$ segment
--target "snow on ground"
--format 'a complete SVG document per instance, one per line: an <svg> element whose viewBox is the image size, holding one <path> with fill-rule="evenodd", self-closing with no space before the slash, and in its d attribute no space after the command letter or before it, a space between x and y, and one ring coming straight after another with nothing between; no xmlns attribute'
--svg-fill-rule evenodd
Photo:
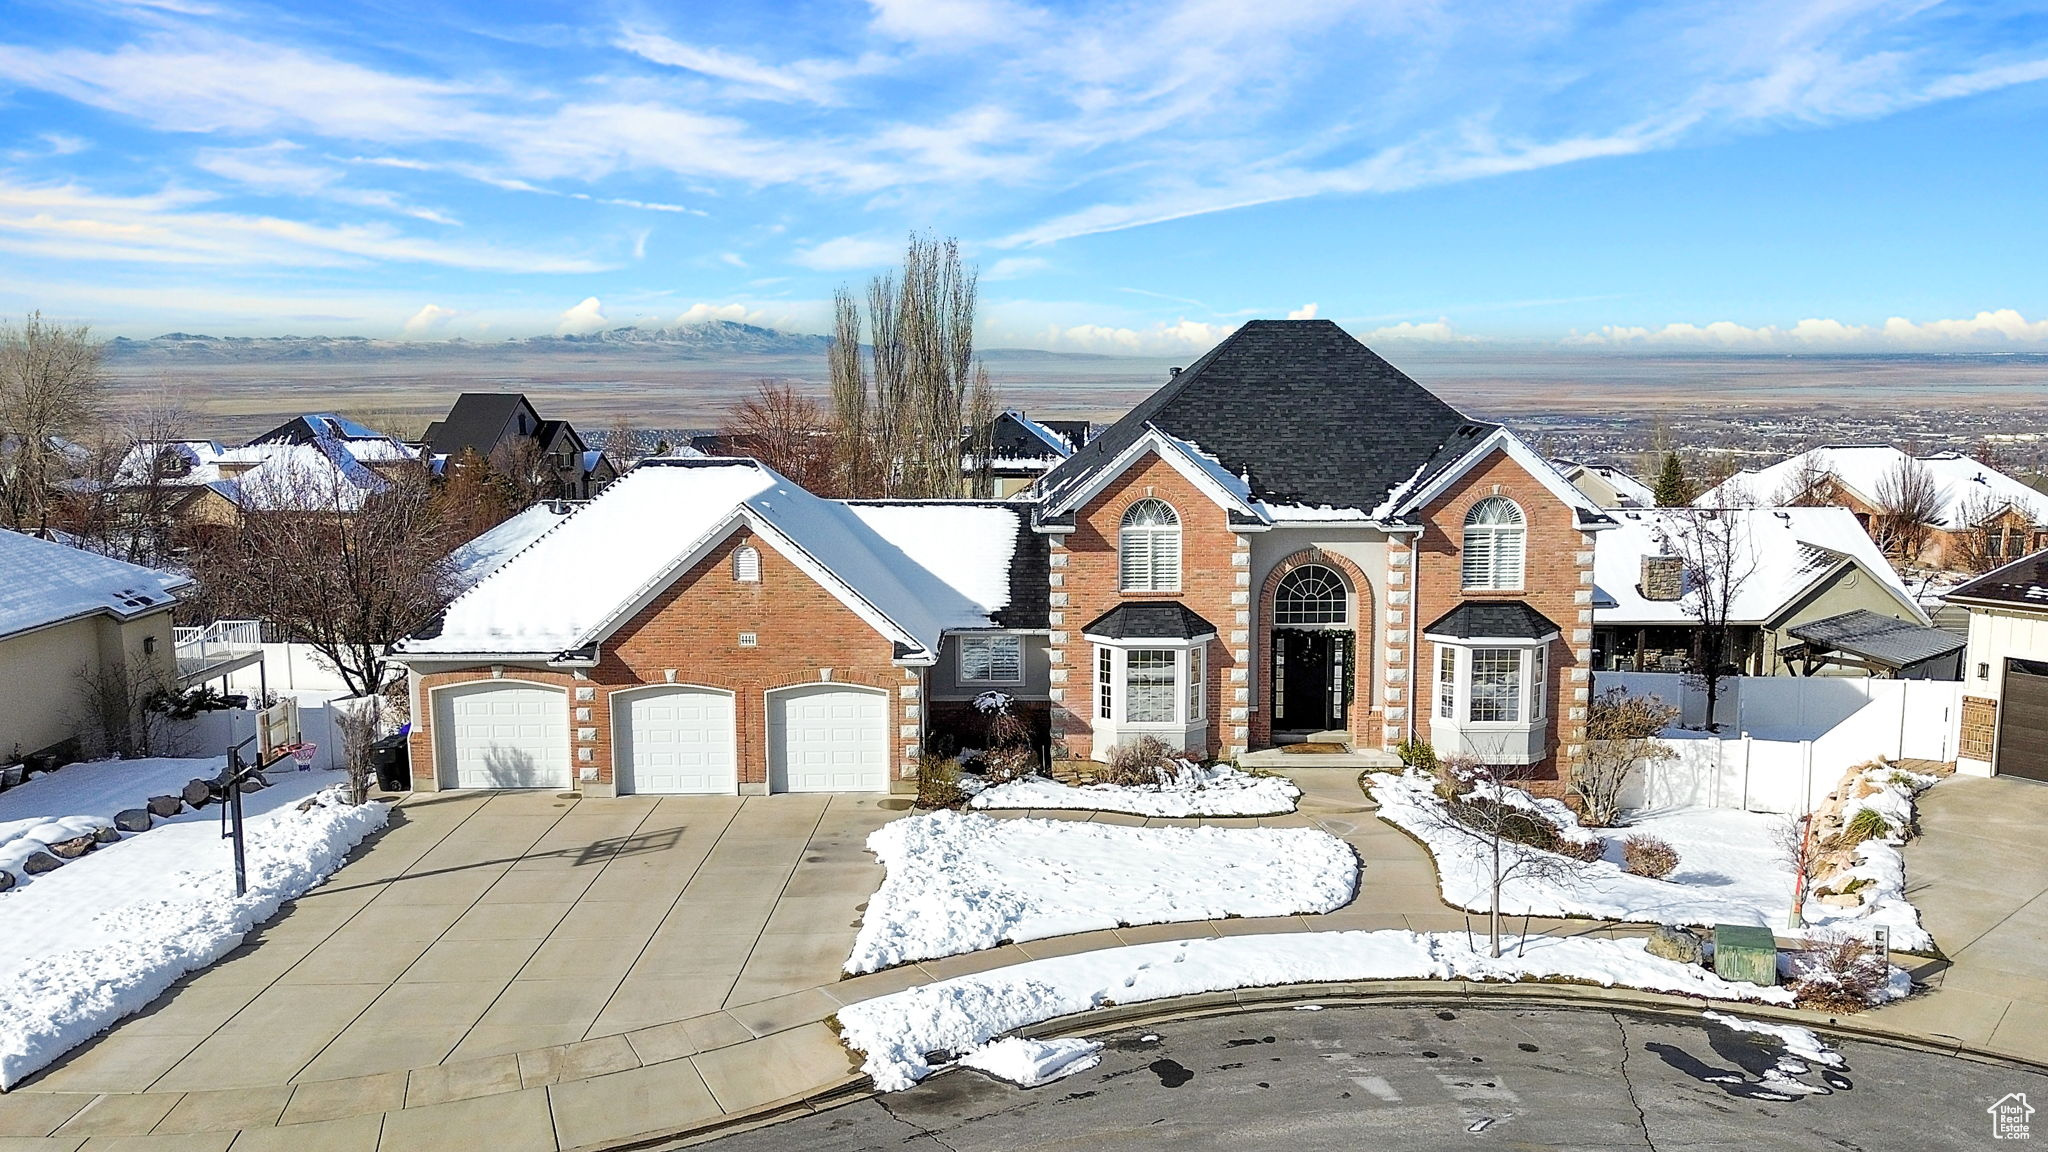
<svg viewBox="0 0 2048 1152"><path fill-rule="evenodd" d="M55 772L39 775L0 795L0 868L13 872L18 883L34 881L19 867L29 854L43 850L48 843L91 833L98 828L111 826L117 812L144 806L150 796L178 793L190 779L218 775L223 761L216 759L146 758L130 760L111 760L73 764Z"/></svg>
<svg viewBox="0 0 2048 1152"><path fill-rule="evenodd" d="M1127 925L1329 911L1350 902L1356 890L1358 863L1352 848L1325 832L1307 829L1146 828L1041 819L997 819L977 814L940 811L891 822L869 836L868 847L888 870L885 880L871 900L845 971L852 974L1014 942Z"/></svg>
<svg viewBox="0 0 2048 1152"><path fill-rule="evenodd" d="M1027 777L988 787L973 796L968 806L975 809L1075 809L1116 812L1163 818L1278 815L1293 812L1301 790L1286 778L1251 775L1221 763L1212 767L1189 764L1161 784L1135 787L1104 784L1070 787L1045 777Z"/></svg>
<svg viewBox="0 0 2048 1152"><path fill-rule="evenodd" d="M1092 1068L1099 1064L1103 1044L1073 1037L1042 1041L1019 1037L1007 1037L984 1045L960 1057L957 1063L1025 1088L1037 1087Z"/></svg>
<svg viewBox="0 0 2048 1152"><path fill-rule="evenodd" d="M331 873L353 846L387 821L388 808L382 804L346 805L334 789L336 774L286 772L272 776L274 786L245 796L248 893L234 896L231 842L220 838L217 808L184 813L79 858L0 897L0 1089L5 1089L159 996L181 975L212 963L240 942L248 931ZM71 766L0 795L0 827L67 809L99 818L220 770L221 759L133 761ZM296 806L311 797L315 807L300 813Z"/></svg>
<svg viewBox="0 0 2048 1152"><path fill-rule="evenodd" d="M1113 1004L1132 1004L1191 994L1284 984L1391 979L1486 980L1567 979L1723 1000L1791 1004L1789 990L1725 981L1701 968L1649 956L1642 940L1531 936L1519 956L1489 957L1469 944L1464 933L1360 932L1238 936L1137 945L1038 960L920 986L850 1005L837 1012L843 1042L864 1054L863 1069L882 1091L904 1090L935 1070L930 1053L969 1053L997 1037L1048 1020Z"/></svg>
<svg viewBox="0 0 2048 1152"><path fill-rule="evenodd" d="M1722 809L1684 809L1644 814L1624 828L1583 830L1605 842L1605 858L1578 868L1565 878L1511 877L1503 887L1500 910L1513 915L1568 916L1675 925L1735 924L1781 928L1789 917L1793 875L1775 841L1782 816ZM1492 871L1475 840L1443 827L1436 814L1441 810L1428 778L1380 773L1369 778L1380 816L1423 841L1435 859L1443 898L1454 907L1475 911L1489 910ZM1874 905L1853 909L1833 908L1808 899L1803 910L1808 926L1868 936L1871 925L1888 926L1893 948L1926 951L1933 942L1920 924L1918 912L1905 898L1903 856L1880 841L1868 841L1858 849L1863 863L1851 874L1869 876L1881 894ZM1677 870L1661 881L1622 870L1622 842L1642 833L1667 841L1681 857ZM1538 850L1505 843L1503 852L1534 853Z"/></svg>
<svg viewBox="0 0 2048 1152"><path fill-rule="evenodd" d="M1703 1013L1704 1018L1738 1032L1761 1036L1781 1047L1782 1051L1774 1066L1760 1073L1760 1086L1780 1099L1789 1100L1803 1095L1830 1094L1837 1086L1826 1082L1816 1085L1798 1079L1818 1068L1830 1070L1842 1068L1845 1062L1838 1051L1828 1046L1811 1030L1798 1026L1774 1024L1748 1020L1710 1010ZM1707 1078L1711 1080L1733 1080L1739 1077L1730 1075Z"/></svg>

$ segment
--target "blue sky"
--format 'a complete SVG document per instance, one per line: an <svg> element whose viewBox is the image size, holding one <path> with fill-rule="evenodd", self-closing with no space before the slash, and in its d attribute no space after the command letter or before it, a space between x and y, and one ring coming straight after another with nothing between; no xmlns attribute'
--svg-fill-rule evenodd
<svg viewBox="0 0 2048 1152"><path fill-rule="evenodd" d="M1204 347L1247 316L1324 315L1379 343L1484 341L1641 348L2048 348L2048 11L2040 4L1772 0L1754 3L1179 2L1054 5L978 0L723 4L184 0L0 0L0 313L37 308L115 333L347 334L473 339L718 317L822 331L831 290L892 263L913 228L958 236L983 273L983 344L1152 353Z"/></svg>

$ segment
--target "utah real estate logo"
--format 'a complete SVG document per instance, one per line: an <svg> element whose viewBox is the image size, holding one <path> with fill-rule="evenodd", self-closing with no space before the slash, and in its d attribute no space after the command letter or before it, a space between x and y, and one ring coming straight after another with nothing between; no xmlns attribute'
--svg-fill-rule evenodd
<svg viewBox="0 0 2048 1152"><path fill-rule="evenodd" d="M2028 1103L2025 1093L2010 1093L1985 1109L1992 1116L1992 1134L1994 1139L2005 1140L2027 1140L2031 1139L2030 1118L2036 1109Z"/></svg>

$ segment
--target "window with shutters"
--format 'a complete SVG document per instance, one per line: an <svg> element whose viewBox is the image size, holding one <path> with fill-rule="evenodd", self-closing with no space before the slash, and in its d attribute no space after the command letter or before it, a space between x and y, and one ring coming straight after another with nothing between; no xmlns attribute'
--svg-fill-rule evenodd
<svg viewBox="0 0 2048 1152"><path fill-rule="evenodd" d="M1465 590L1520 590L1523 586L1526 531L1524 516L1518 506L1506 498L1495 496L1480 500L1468 513L1463 528L1461 560L1462 583Z"/></svg>
<svg viewBox="0 0 2048 1152"><path fill-rule="evenodd" d="M1014 684L1022 683L1022 638L1015 635L957 636L959 680L963 683Z"/></svg>
<svg viewBox="0 0 2048 1152"><path fill-rule="evenodd" d="M1162 500L1148 497L1131 505L1122 518L1119 534L1120 588L1125 591L1177 592L1181 584L1181 524L1173 508Z"/></svg>
<svg viewBox="0 0 2048 1152"><path fill-rule="evenodd" d="M749 545L743 545L732 553L733 577L735 581L752 583L761 581L760 555L757 549Z"/></svg>

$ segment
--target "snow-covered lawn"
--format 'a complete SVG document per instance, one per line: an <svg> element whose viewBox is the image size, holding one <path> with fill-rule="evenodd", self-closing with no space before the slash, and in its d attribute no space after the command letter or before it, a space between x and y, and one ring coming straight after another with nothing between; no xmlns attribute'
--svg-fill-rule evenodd
<svg viewBox="0 0 2048 1152"><path fill-rule="evenodd" d="M1259 935L1144 944L1027 962L1002 969L928 984L841 1008L837 1015L843 1042L864 1054L863 1068L881 1091L902 1091L935 1070L932 1053L949 1053L962 1062L1015 1068L1026 1053L987 1047L998 1036L1048 1020L1113 1004L1130 1004L1198 993L1297 983L1405 979L1510 981L1564 979L1723 1000L1791 1004L1789 990L1725 981L1705 970L1647 955L1642 940L1530 937L1521 955L1494 959L1468 945L1465 934L1380 931Z"/></svg>
<svg viewBox="0 0 2048 1152"><path fill-rule="evenodd" d="M869 905L845 971L852 974L1014 942L1127 925L1326 912L1348 903L1356 892L1358 861L1350 846L1322 831L1302 829L1139 828L1047 819L999 819L977 814L940 811L891 822L869 836L868 846L888 872Z"/></svg>
<svg viewBox="0 0 2048 1152"><path fill-rule="evenodd" d="M1572 916L1675 925L1739 924L1784 929L1789 915L1794 876L1776 841L1782 816L1722 809L1683 809L1641 815L1624 828L1582 830L1604 841L1604 859L1576 868L1565 878L1516 876L1504 884L1500 910L1513 915ZM1381 773L1369 778L1380 816L1420 839L1435 857L1443 898L1452 906L1474 911L1489 909L1492 871L1477 842L1443 826L1430 777ZM1905 899L1903 857L1890 845L1871 840L1858 849L1862 863L1853 874L1869 877L1881 893L1873 905L1854 909L1833 908L1808 899L1803 910L1808 926L1865 935L1874 924L1889 927L1892 947L1917 952L1933 945L1911 903ZM1679 868L1662 880L1630 874L1621 867L1623 840L1642 833L1667 841L1679 853ZM1505 843L1503 852L1532 853L1537 850Z"/></svg>
<svg viewBox="0 0 2048 1152"><path fill-rule="evenodd" d="M1103 811L1166 818L1281 815L1295 811L1301 790L1284 777L1251 775L1224 764L1207 767L1190 764L1161 784L1136 787L1101 784L1071 787L1045 777L1026 777L986 788L973 795L968 806L979 810L1068 809Z"/></svg>
<svg viewBox="0 0 2048 1152"><path fill-rule="evenodd" d="M284 772L272 774L273 787L245 795L248 893L239 899L234 894L231 843L220 838L217 809L183 813L97 849L0 896L0 1090L8 1087L154 999L188 971L206 966L234 947L249 930L338 868L348 850L387 821L385 805L348 806L333 789L337 774ZM22 848L23 837L52 818L104 826L118 810L141 806L149 795L175 793L188 779L217 775L223 761L214 759L119 761L70 766L0 795L0 835ZM308 798L315 802L308 812L296 810Z"/></svg>

